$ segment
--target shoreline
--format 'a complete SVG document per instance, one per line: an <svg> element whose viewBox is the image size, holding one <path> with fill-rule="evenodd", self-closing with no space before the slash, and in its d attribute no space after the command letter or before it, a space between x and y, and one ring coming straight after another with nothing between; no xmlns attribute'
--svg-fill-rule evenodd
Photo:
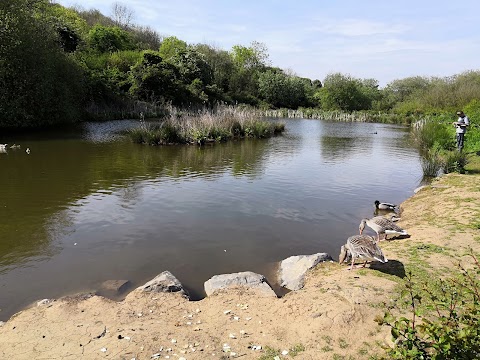
<svg viewBox="0 0 480 360"><path fill-rule="evenodd" d="M123 301L117 302L98 296L71 296L18 312L0 327L0 357L18 359L43 358L134 359L166 358L177 359L223 359L240 357L250 359L292 358L293 353L296 359L367 358L383 354L382 346L392 345L388 327L380 327L373 319L383 314L385 304L394 299L402 283L406 271L426 271L434 275L447 273L455 268L455 263L470 246L476 254L480 252L480 238L473 224L480 213L480 176L449 174L434 181L401 204L402 213L399 225L409 231L411 237L407 239L382 241L380 245L389 261L385 264L373 264L365 269L346 270L348 266L327 262L319 264L307 274L304 289L290 292L280 298L258 296L257 290L240 287L233 289L219 291L199 301L188 301L177 293L144 293L134 290Z"/></svg>

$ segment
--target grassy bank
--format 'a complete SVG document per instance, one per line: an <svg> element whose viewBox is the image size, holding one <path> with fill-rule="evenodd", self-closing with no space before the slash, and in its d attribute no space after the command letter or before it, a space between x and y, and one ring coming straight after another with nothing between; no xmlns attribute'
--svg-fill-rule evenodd
<svg viewBox="0 0 480 360"><path fill-rule="evenodd" d="M285 129L285 124L263 120L253 111L230 107L221 107L213 111L203 110L195 113L181 112L172 107L169 111L169 115L165 118L157 123L148 123L142 120L140 128L129 130L129 135L134 142L152 145L183 144L195 144L202 145L206 143L222 142L233 139L246 138L266 138L282 133Z"/></svg>

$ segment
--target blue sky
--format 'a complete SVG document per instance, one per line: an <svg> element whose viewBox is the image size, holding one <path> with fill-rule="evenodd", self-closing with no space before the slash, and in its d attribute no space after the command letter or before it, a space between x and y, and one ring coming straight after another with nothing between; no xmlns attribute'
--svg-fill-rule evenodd
<svg viewBox="0 0 480 360"><path fill-rule="evenodd" d="M418 75L425 76L449 76L468 70L478 70L480 55L480 0L459 0L455 1L435 0L374 1L344 0L300 0L296 1L272 0L244 0L240 1L200 0L157 1L147 0L117 1L134 12L134 24L150 26L163 36L173 35L189 43L206 43L227 50L237 44L248 46L253 40L266 44L272 65L291 70L300 76L323 80L328 73L339 72L361 78L376 78L382 87L392 80ZM114 1L94 0L56 0L64 6L80 5L85 9L96 8L106 15L111 15Z"/></svg>

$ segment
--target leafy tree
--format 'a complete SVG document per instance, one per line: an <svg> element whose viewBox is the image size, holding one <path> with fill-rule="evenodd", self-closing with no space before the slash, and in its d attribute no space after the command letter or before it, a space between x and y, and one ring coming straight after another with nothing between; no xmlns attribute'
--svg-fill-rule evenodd
<svg viewBox="0 0 480 360"><path fill-rule="evenodd" d="M210 87L210 91L215 98L230 102L232 101L230 96L231 86L231 79L234 73L238 71L237 67L235 65L231 56L227 51L215 48L205 44L199 44L194 47L199 53L203 55L205 60L210 67L213 75L213 84L214 88Z"/></svg>
<svg viewBox="0 0 480 360"><path fill-rule="evenodd" d="M307 104L307 96L306 89L311 86L311 80L294 76L288 76L281 71L269 70L259 75L259 90L260 94L264 100L276 107L282 107L295 108Z"/></svg>
<svg viewBox="0 0 480 360"><path fill-rule="evenodd" d="M156 102L171 102L176 105L180 105L187 100L186 89L181 80L181 76L177 68L172 64L164 61L158 52L149 51L145 51L143 55L143 59L133 66L131 72L131 80L132 86L130 89L130 93L142 100Z"/></svg>
<svg viewBox="0 0 480 360"><path fill-rule="evenodd" d="M100 25L95 25L89 32L88 36L89 42L91 48L100 52L109 52L125 50L129 50L133 48L132 40L128 32L117 27L108 27Z"/></svg>
<svg viewBox="0 0 480 360"><path fill-rule="evenodd" d="M350 76L339 73L328 74L324 81L324 86L319 93L322 108L329 110L339 110L350 111L366 109L370 108L371 101L363 91L364 87L361 81Z"/></svg>
<svg viewBox="0 0 480 360"><path fill-rule="evenodd" d="M385 92L389 92L393 94L396 102L401 102L408 99L413 94L425 91L429 87L430 83L427 77L416 76L414 77L409 77L402 79L398 79L391 82L385 87Z"/></svg>
<svg viewBox="0 0 480 360"><path fill-rule="evenodd" d="M43 11L48 2L44 1L33 2L26 0L5 0L0 3L0 127L24 127L42 126L78 120L83 105L83 75L81 69L72 57L65 54L59 44L58 35L55 30L45 18Z"/></svg>
<svg viewBox="0 0 480 360"><path fill-rule="evenodd" d="M149 26L131 26L129 30L132 36L134 44L135 44L135 48L142 50L158 50L161 44L161 38L159 34Z"/></svg>
<svg viewBox="0 0 480 360"><path fill-rule="evenodd" d="M88 26L92 27L96 25L100 25L108 27L112 27L116 25L114 21L111 18L104 15L97 9L93 9L85 10L78 6L73 8L79 15L81 17L86 21Z"/></svg>
<svg viewBox="0 0 480 360"><path fill-rule="evenodd" d="M212 85L213 79L213 73L211 68L205 60L203 55L197 51L196 51L194 47L187 47L186 51L178 51L175 55L170 58L169 62L176 66L179 72L182 81L187 87L190 90L192 102L204 102L208 101L208 96L206 92L208 85Z"/></svg>
<svg viewBox="0 0 480 360"><path fill-rule="evenodd" d="M232 55L233 59L237 66L244 69L259 68L267 66L269 62L268 59L268 52L267 48L265 44L259 42L253 41L250 47L240 46L242 45L236 45L232 47Z"/></svg>
<svg viewBox="0 0 480 360"><path fill-rule="evenodd" d="M164 38L159 49L159 53L162 58L166 61L178 54L187 50L187 43L181 40L174 36Z"/></svg>
<svg viewBox="0 0 480 360"><path fill-rule="evenodd" d="M51 23L53 28L56 30L59 36L59 41L65 52L75 52L88 33L86 21L80 17L78 13L72 9L66 8L58 4L50 4L44 7L44 20Z"/></svg>

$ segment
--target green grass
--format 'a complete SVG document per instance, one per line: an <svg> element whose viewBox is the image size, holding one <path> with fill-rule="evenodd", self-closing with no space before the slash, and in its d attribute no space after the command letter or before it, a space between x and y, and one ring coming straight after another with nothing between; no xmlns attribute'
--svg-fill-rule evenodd
<svg viewBox="0 0 480 360"><path fill-rule="evenodd" d="M285 358L281 353L281 349L277 349L267 346L265 346L263 350L264 353L257 359L260 360L272 360L277 356L282 357L280 358ZM295 357L305 350L305 346L304 345L299 343L291 347L288 351L288 356L293 357Z"/></svg>
<svg viewBox="0 0 480 360"><path fill-rule="evenodd" d="M264 351L264 353L257 359L260 360L272 360L276 357L274 356L279 356L281 355L281 351L277 349L272 348L272 347L267 346L263 349Z"/></svg>
<svg viewBox="0 0 480 360"><path fill-rule="evenodd" d="M289 351L289 355L293 357L297 356L298 355L302 352L305 351L305 346L302 344L295 344Z"/></svg>
<svg viewBox="0 0 480 360"><path fill-rule="evenodd" d="M345 339L341 338L338 341L339 347L342 349L346 349L349 345L346 341Z"/></svg>

